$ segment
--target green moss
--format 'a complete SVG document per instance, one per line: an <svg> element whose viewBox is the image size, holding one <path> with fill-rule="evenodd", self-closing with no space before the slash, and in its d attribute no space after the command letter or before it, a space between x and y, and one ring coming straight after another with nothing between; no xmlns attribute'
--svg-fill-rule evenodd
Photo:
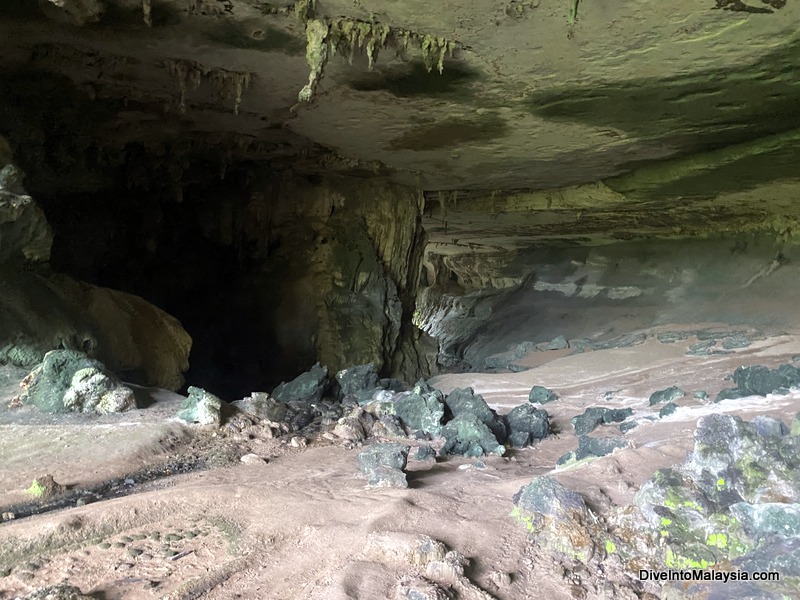
<svg viewBox="0 0 800 600"><path fill-rule="evenodd" d="M611 540L610 539L605 541L605 547L606 553L610 555L615 553L617 549L615 543Z"/></svg>
<svg viewBox="0 0 800 600"><path fill-rule="evenodd" d="M713 533L708 536L707 541L706 540L707 545L716 547L724 549L728 547L728 538L726 534L722 533Z"/></svg>
<svg viewBox="0 0 800 600"><path fill-rule="evenodd" d="M696 560L689 557L678 554L669 546L666 550L665 561L666 566L672 569L705 569L716 563L710 562L705 559Z"/></svg>
<svg viewBox="0 0 800 600"><path fill-rule="evenodd" d="M749 495L754 493L756 489L766 482L769 476L768 471L755 460L743 460L736 463L735 466L742 474L742 480L745 495Z"/></svg>
<svg viewBox="0 0 800 600"><path fill-rule="evenodd" d="M525 525L529 532L533 533L535 530L534 519L531 515L526 515L520 511L518 507L515 507L510 514L513 518Z"/></svg>
<svg viewBox="0 0 800 600"><path fill-rule="evenodd" d="M665 527L673 523L674 522L670 519L662 516L660 520L663 527Z"/></svg>
<svg viewBox="0 0 800 600"><path fill-rule="evenodd" d="M208 519L210 524L216 527L228 544L228 554L234 555L239 553L242 533L242 529L240 525L228 519L221 517L213 517Z"/></svg>
<svg viewBox="0 0 800 600"><path fill-rule="evenodd" d="M42 498L45 492L45 488L38 482L39 481L34 479L30 487L26 489L26 492L37 498Z"/></svg>

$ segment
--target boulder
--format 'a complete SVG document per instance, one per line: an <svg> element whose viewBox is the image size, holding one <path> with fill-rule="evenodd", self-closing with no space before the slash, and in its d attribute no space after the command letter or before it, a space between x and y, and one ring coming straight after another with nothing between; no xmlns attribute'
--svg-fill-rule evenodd
<svg viewBox="0 0 800 600"><path fill-rule="evenodd" d="M742 502L731 505L730 510L731 515L737 518L745 532L753 538L759 540L780 536L786 537L793 536L800 536L800 503L777 503L771 502L756 504Z"/></svg>
<svg viewBox="0 0 800 600"><path fill-rule="evenodd" d="M770 369L764 366L740 366L733 372L733 380L741 396L757 395L762 396L776 392L785 393L790 388L800 385L800 369L788 364L784 364L775 369Z"/></svg>
<svg viewBox="0 0 800 600"><path fill-rule="evenodd" d="M569 345L564 335L560 335L551 340L547 345L546 349L551 351L556 350L560 350L569 348Z"/></svg>
<svg viewBox="0 0 800 600"><path fill-rule="evenodd" d="M23 391L19 399L25 404L32 404L44 412L59 413L68 411L105 413L129 410L136 407L133 391L125 386L100 362L90 358L83 353L71 350L56 350L47 353L41 365L34 369L22 382Z"/></svg>
<svg viewBox="0 0 800 600"><path fill-rule="evenodd" d="M752 343L751 337L743 334L737 333L723 339L722 343L722 347L727 350L749 347Z"/></svg>
<svg viewBox="0 0 800 600"><path fill-rule="evenodd" d="M413 456L414 460L422 462L436 462L436 452L434 448L426 444L427 445L422 445L417 448Z"/></svg>
<svg viewBox="0 0 800 600"><path fill-rule="evenodd" d="M421 388L416 387L413 391L397 397L393 404L395 413L410 430L422 431L431 435L436 436L441 435L442 423L445 411L444 396L439 390L433 390L427 391Z"/></svg>
<svg viewBox="0 0 800 600"><path fill-rule="evenodd" d="M588 457L601 457L612 453L614 450L629 447L631 443L622 437L605 437L601 438L585 435L579 437L579 444L576 456L577 460L581 460Z"/></svg>
<svg viewBox="0 0 800 600"><path fill-rule="evenodd" d="M410 447L397 443L383 443L372 445L358 454L357 458L360 470L367 479L369 487L391 487L404 488L408 487L405 472Z"/></svg>
<svg viewBox="0 0 800 600"><path fill-rule="evenodd" d="M545 438L550 433L549 416L547 412L530 404L523 404L512 409L505 417L508 430L508 442L514 447L523 447Z"/></svg>
<svg viewBox="0 0 800 600"><path fill-rule="evenodd" d="M751 424L733 415L710 414L702 417L697 424L694 448L687 461L678 468L660 469L642 487L634 499L645 525L635 527L635 535L642 539L658 540L655 559L674 569L703 568L726 560L739 565L765 565L764 560L776 558L774 540L800 538L800 477L797 473L800 462L800 438L786 433L786 426L776 419L761 417ZM787 573L800 564L790 553L785 557ZM793 573L800 575L800 567Z"/></svg>
<svg viewBox="0 0 800 600"><path fill-rule="evenodd" d="M33 480L32 484L26 491L36 498L43 500L48 500L54 497L62 494L67 491L67 487L55 481L52 475L46 474Z"/></svg>
<svg viewBox="0 0 800 600"><path fill-rule="evenodd" d="M453 600L455 597L453 593L447 589L437 584L420 577L403 577L397 584L394 597L395 600Z"/></svg>
<svg viewBox="0 0 800 600"><path fill-rule="evenodd" d="M553 477L544 476L536 479L519 490L513 497L514 508L511 516L525 525L530 533L535 535L536 542L547 549L583 563L587 562L595 553L593 537L595 534L589 526L594 520L581 495L566 488Z"/></svg>
<svg viewBox="0 0 800 600"><path fill-rule="evenodd" d="M58 349L77 350L99 360L128 381L171 390L179 389L183 384L183 373L188 367L191 338L176 319L137 296L80 282L46 271L19 271L0 265L0 277L3 281L0 291L0 362L29 368L41 362L47 352Z"/></svg>
<svg viewBox="0 0 800 600"><path fill-rule="evenodd" d="M333 434L345 441L353 443L361 443L371 434L372 428L377 419L374 416L360 408L355 408L346 416L339 419L333 430Z"/></svg>
<svg viewBox="0 0 800 600"><path fill-rule="evenodd" d="M678 405L673 402L669 402L662 407L659 412L659 418L663 418L672 414L678 409Z"/></svg>
<svg viewBox="0 0 800 600"><path fill-rule="evenodd" d="M232 403L236 408L253 415L259 418L274 422L281 422L286 418L289 410L288 406L284 403L277 400L264 392L253 392L250 396Z"/></svg>
<svg viewBox="0 0 800 600"><path fill-rule="evenodd" d="M507 432L504 420L492 409L486 403L481 395L476 395L473 388L455 389L444 398L445 403L454 418L463 417L469 419L477 419L489 428L499 444L503 444L507 439Z"/></svg>
<svg viewBox="0 0 800 600"><path fill-rule="evenodd" d="M388 414L384 414L379 417L377 422L372 427L372 436L401 437L406 437L406 432L404 429L402 421L396 416Z"/></svg>
<svg viewBox="0 0 800 600"><path fill-rule="evenodd" d="M711 414L700 418L694 436L695 444L685 469L710 498L723 508L740 501L762 502L777 498L793 502L800 502L800 474L796 472L800 463L800 440L794 436L764 436L753 424L731 415Z"/></svg>
<svg viewBox="0 0 800 600"><path fill-rule="evenodd" d="M551 390L545 387L537 385L534 385L529 393L529 402L534 403L543 404L557 400L558 396Z"/></svg>
<svg viewBox="0 0 800 600"><path fill-rule="evenodd" d="M790 428L781 420L770 416L758 415L753 419L752 423L759 435L766 437L779 437L787 435L790 433ZM794 431L792 435L796 435Z"/></svg>
<svg viewBox="0 0 800 600"><path fill-rule="evenodd" d="M200 388L192 386L188 388L189 396L182 405L181 410L176 414L176 417L189 423L198 423L202 425L210 425L219 426L221 422L221 413L222 401L216 396Z"/></svg>
<svg viewBox="0 0 800 600"><path fill-rule="evenodd" d="M676 399L684 396L685 392L676 386L673 386L668 388L654 392L649 399L649 405L653 406L662 402L671 402Z"/></svg>
<svg viewBox="0 0 800 600"><path fill-rule="evenodd" d="M354 395L358 397L363 396L367 393L371 394L374 390L379 388L383 389L376 368L371 362L367 364L354 366L340 371L336 374L336 379L339 384L341 395Z"/></svg>
<svg viewBox="0 0 800 600"><path fill-rule="evenodd" d="M579 437L579 444L577 450L566 453L557 460L557 465L564 465L570 462L583 460L587 458L600 457L610 454L616 449L629 447L630 443L624 437L614 437L598 438L585 435Z"/></svg>
<svg viewBox="0 0 800 600"><path fill-rule="evenodd" d="M288 383L284 382L278 385L272 392L272 397L281 402L300 401L310 402L321 399L327 387L327 378L328 372L326 367L317 363L307 372L303 373Z"/></svg>
<svg viewBox="0 0 800 600"><path fill-rule="evenodd" d="M463 414L448 422L442 429L442 434L445 438L445 443L440 451L440 455L458 454L470 457L477 457L490 454L504 455L505 447L499 442L487 425L476 416L468 414Z"/></svg>
<svg viewBox="0 0 800 600"><path fill-rule="evenodd" d="M685 354L689 356L707 356L713 352L712 348L716 345L716 341L712 339L711 340L701 341L694 344L690 345Z"/></svg>
<svg viewBox="0 0 800 600"><path fill-rule="evenodd" d="M127 411L136 407L135 397L131 389L125 386L111 374L107 373L96 367L88 367L77 371L73 376L69 387L65 393L63 399L64 407L70 411L79 412L96 412L102 414Z"/></svg>
<svg viewBox="0 0 800 600"><path fill-rule="evenodd" d="M615 409L611 409L603 407L589 407L583 413L572 418L571 422L574 428L576 435L581 436L588 434L602 424L608 424L614 422L622 422L633 414L632 408Z"/></svg>

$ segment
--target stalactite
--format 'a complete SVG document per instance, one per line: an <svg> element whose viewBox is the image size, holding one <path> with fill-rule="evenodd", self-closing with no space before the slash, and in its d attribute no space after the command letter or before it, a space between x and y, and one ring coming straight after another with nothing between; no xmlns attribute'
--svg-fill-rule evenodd
<svg viewBox="0 0 800 600"><path fill-rule="evenodd" d="M152 26L151 9L151 0L142 0L142 6L143 20L148 26Z"/></svg>
<svg viewBox="0 0 800 600"><path fill-rule="evenodd" d="M412 45L417 46L422 54L423 62L429 72L436 66L439 73L443 72L445 56L452 56L458 45L442 37L418 34L399 28L394 28L375 22L367 22L346 18L342 18L329 22L318 19L309 19L306 23L306 35L307 39L306 56L310 71L308 83L299 94L300 102L310 100L318 83L322 78L325 65L329 57L339 54L346 54L351 65L356 52L364 52L367 56L369 70L374 67L380 50L389 47L394 47L397 53L405 52Z"/></svg>
<svg viewBox="0 0 800 600"><path fill-rule="evenodd" d="M577 20L578 7L580 0L569 0L569 6L568 21L570 25L574 25Z"/></svg>
<svg viewBox="0 0 800 600"><path fill-rule="evenodd" d="M252 73L248 72L229 71L222 69L211 70L191 61L183 59L172 59L165 62L171 74L177 80L179 91L179 99L178 108L182 114L186 112L186 95L189 85L194 89L198 88L206 77L216 89L219 95L225 100L233 100L233 112L238 115L243 93L250 85L252 81Z"/></svg>
<svg viewBox="0 0 800 600"><path fill-rule="evenodd" d="M323 75L324 66L327 62L328 58L328 48L327 39L329 28L328 24L323 20L311 19L306 24L306 35L307 39L306 54L306 59L310 70L308 82L298 94L298 100L301 102L307 102L312 98L317 86Z"/></svg>

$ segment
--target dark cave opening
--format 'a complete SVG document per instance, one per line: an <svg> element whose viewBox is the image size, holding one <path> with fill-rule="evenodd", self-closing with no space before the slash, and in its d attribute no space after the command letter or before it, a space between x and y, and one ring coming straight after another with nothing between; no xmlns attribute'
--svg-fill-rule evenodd
<svg viewBox="0 0 800 600"><path fill-rule="evenodd" d="M225 398L240 398L255 390L266 390L308 368L315 360L314 354L290 355L280 351L276 342L270 301L254 291L256 280L270 285L269 264L256 260L254 243L243 239L232 229L241 225L227 219L230 231L220 231L227 218L219 212L241 213L249 171L246 167L231 167L221 179L218 166L200 161L186 172L188 181L177 196L172 186L157 186L158 166L151 167L155 185L130 187L118 177L114 186L94 191L66 194L38 193L34 181L28 186L41 205L54 232L51 266L54 270L89 283L138 295L176 317L193 339L186 384L206 388ZM279 242L272 241L272 252Z"/></svg>

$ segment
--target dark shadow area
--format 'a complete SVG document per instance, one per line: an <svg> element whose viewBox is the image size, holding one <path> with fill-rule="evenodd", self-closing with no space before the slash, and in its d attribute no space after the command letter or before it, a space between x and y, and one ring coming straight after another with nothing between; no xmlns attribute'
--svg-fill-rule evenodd
<svg viewBox="0 0 800 600"><path fill-rule="evenodd" d="M435 69L428 71L422 62L417 61L401 65L377 69L371 72L362 74L350 82L350 87L355 90L368 92L384 90L398 97L414 97L433 96L455 101L467 101L474 96L469 83L479 79L480 74L462 63L451 60L446 60L441 74Z"/></svg>
<svg viewBox="0 0 800 600"><path fill-rule="evenodd" d="M430 124L424 124L416 126L390 141L388 147L393 150L409 150L420 151L451 147L474 142L482 142L504 137L508 129L506 122L498 116L489 114L475 120L467 119L452 119Z"/></svg>

